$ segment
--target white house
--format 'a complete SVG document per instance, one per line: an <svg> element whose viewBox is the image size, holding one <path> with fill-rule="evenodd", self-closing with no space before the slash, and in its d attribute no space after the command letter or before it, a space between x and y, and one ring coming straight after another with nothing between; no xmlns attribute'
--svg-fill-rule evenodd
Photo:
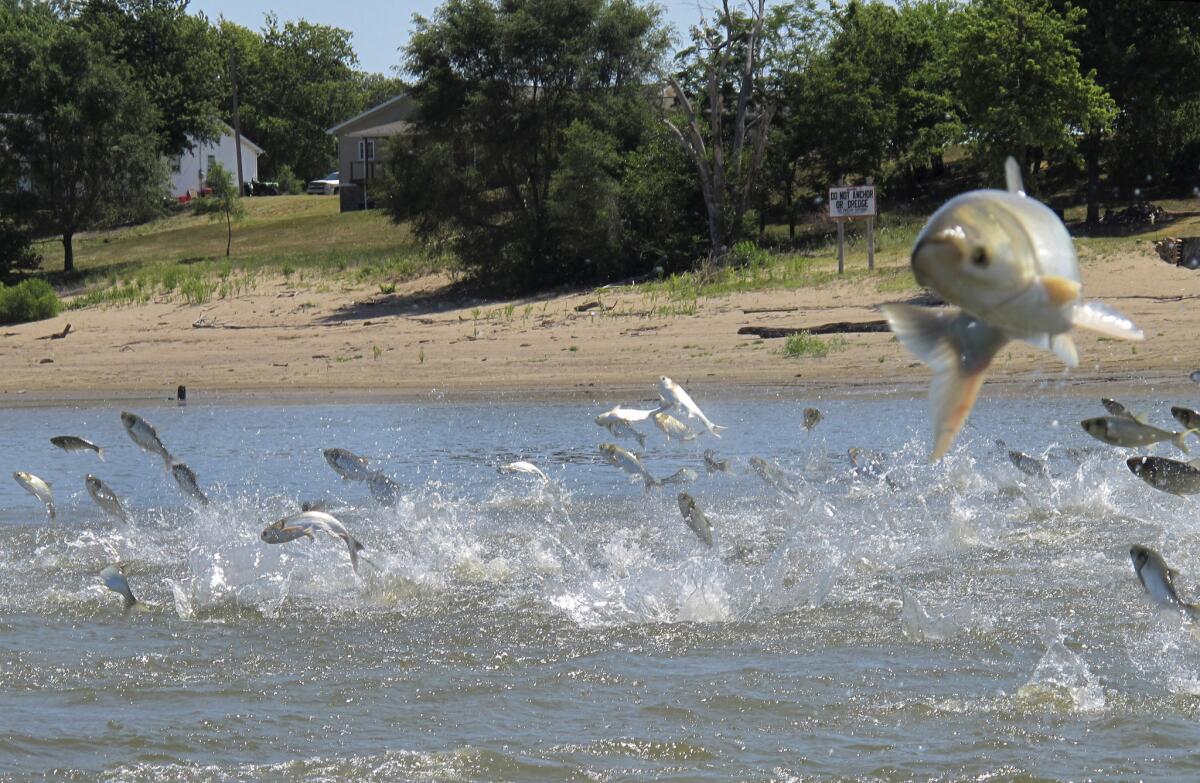
<svg viewBox="0 0 1200 783"><path fill-rule="evenodd" d="M171 196L177 198L189 193L197 193L204 184L209 167L216 162L232 174L236 182L237 164L233 128L221 123L221 136L214 142L193 141L193 147L171 162ZM265 151L243 135L241 139L243 180L246 184L258 178L258 156Z"/></svg>

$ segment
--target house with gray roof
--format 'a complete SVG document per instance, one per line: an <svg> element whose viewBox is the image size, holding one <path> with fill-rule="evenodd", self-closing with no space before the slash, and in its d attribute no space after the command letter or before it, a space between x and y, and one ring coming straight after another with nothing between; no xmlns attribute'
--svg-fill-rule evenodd
<svg viewBox="0 0 1200 783"><path fill-rule="evenodd" d="M373 186L383 173L383 158L385 143L390 137L408 130L415 106L411 98L404 92L326 131L337 138L338 145L340 210L344 212L374 207Z"/></svg>

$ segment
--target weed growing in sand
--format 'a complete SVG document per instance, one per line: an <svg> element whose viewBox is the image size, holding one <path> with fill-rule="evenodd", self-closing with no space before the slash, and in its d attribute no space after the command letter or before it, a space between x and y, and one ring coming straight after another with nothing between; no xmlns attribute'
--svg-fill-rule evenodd
<svg viewBox="0 0 1200 783"><path fill-rule="evenodd" d="M381 294L386 295L391 295L395 293L397 288L395 283L388 283L384 284L382 282L379 286L379 290Z"/></svg>
<svg viewBox="0 0 1200 783"><path fill-rule="evenodd" d="M419 364L423 364L425 361L426 355L425 357L425 352L422 347L418 352L418 358Z"/></svg>
<svg viewBox="0 0 1200 783"><path fill-rule="evenodd" d="M376 345L372 347L374 361L378 361L382 358L383 351L381 348Z"/></svg>
<svg viewBox="0 0 1200 783"><path fill-rule="evenodd" d="M804 331L788 336L782 351L783 355L790 358L803 357L824 358L833 352L844 349L847 345L846 339L838 335L825 341L809 332Z"/></svg>

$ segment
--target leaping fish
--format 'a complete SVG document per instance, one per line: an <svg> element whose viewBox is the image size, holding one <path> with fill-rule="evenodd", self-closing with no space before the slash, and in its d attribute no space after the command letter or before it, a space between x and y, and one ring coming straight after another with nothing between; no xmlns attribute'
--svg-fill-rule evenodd
<svg viewBox="0 0 1200 783"><path fill-rule="evenodd" d="M679 409L687 413L689 418L697 418L714 437L720 437L718 430L724 430L726 427L713 424L695 403L687 392L679 385L666 376L661 376L659 383L659 395L665 404Z"/></svg>
<svg viewBox="0 0 1200 783"><path fill-rule="evenodd" d="M331 468L346 480L368 480L377 472L369 467L367 459L342 448L328 448L323 450L324 457Z"/></svg>
<svg viewBox="0 0 1200 783"><path fill-rule="evenodd" d="M523 474L536 477L547 484L550 481L547 475L539 468L531 462L521 460L505 464L498 467L498 472L505 474Z"/></svg>
<svg viewBox="0 0 1200 783"><path fill-rule="evenodd" d="M154 427L138 415L128 412L122 412L120 415L123 426L130 437L137 445L145 451L158 455L164 462L164 469L169 472L174 459L163 444Z"/></svg>
<svg viewBox="0 0 1200 783"><path fill-rule="evenodd" d="M128 515L118 496L101 479L89 473L85 478L85 485L89 494L99 507L107 513L123 521L129 521Z"/></svg>
<svg viewBox="0 0 1200 783"><path fill-rule="evenodd" d="M50 438L51 444L67 452L93 451L101 461L104 461L104 449L95 444L81 437L68 435L66 436L56 436Z"/></svg>
<svg viewBox="0 0 1200 783"><path fill-rule="evenodd" d="M1069 367L1078 365L1078 354L1069 332L1075 326L1086 328L1114 338L1143 340L1143 333L1129 319L1105 305L1083 300L1081 279L1072 240L1061 220L1047 207L1024 193L1019 165L1010 156L1005 165L1007 190L977 190L958 195L939 208L919 233L912 252L912 267L917 283L930 288L962 310L934 310L899 304L884 305L881 309L900 342L934 371L930 394L935 434L930 460L940 459L949 449L971 410L989 365L1006 343L1017 338L1052 351Z"/></svg>
<svg viewBox="0 0 1200 783"><path fill-rule="evenodd" d="M113 565L106 566L100 573L101 578L107 588L122 595L124 610L127 613L140 603L133 594L128 582L124 565Z"/></svg>
<svg viewBox="0 0 1200 783"><path fill-rule="evenodd" d="M634 422L644 421L657 413L659 409L645 410L616 407L595 417L595 423L609 431L612 436L617 438L626 437L634 439L638 442L639 446L644 446L646 437L632 426Z"/></svg>
<svg viewBox="0 0 1200 783"><path fill-rule="evenodd" d="M17 483L40 501L45 504L50 520L56 519L56 511L52 492L47 482L29 472L17 471L12 474Z"/></svg>
<svg viewBox="0 0 1200 783"><path fill-rule="evenodd" d="M637 456L627 450L613 444L603 444L598 448L606 461L631 475L642 479L646 487L656 486L660 483L647 471Z"/></svg>
<svg viewBox="0 0 1200 783"><path fill-rule="evenodd" d="M205 505L209 504L209 500L199 486L197 476L193 470L183 463L177 462L172 465L171 472L176 482L182 491Z"/></svg>
<svg viewBox="0 0 1200 783"><path fill-rule="evenodd" d="M359 553L365 548L357 539L353 537L339 520L325 512L315 511L304 511L281 519L264 529L260 535L262 541L269 544L283 544L302 537L315 538L314 533L318 530L341 539L346 543L353 569L357 572Z"/></svg>

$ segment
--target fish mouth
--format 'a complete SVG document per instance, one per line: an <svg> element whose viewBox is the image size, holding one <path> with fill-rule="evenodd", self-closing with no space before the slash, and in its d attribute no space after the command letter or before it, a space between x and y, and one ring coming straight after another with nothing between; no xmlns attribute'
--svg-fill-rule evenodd
<svg viewBox="0 0 1200 783"><path fill-rule="evenodd" d="M920 285L928 287L937 276L938 271L957 268L966 256L965 238L952 231L945 231L933 236L924 238L914 247L911 257L911 263L916 280Z"/></svg>

